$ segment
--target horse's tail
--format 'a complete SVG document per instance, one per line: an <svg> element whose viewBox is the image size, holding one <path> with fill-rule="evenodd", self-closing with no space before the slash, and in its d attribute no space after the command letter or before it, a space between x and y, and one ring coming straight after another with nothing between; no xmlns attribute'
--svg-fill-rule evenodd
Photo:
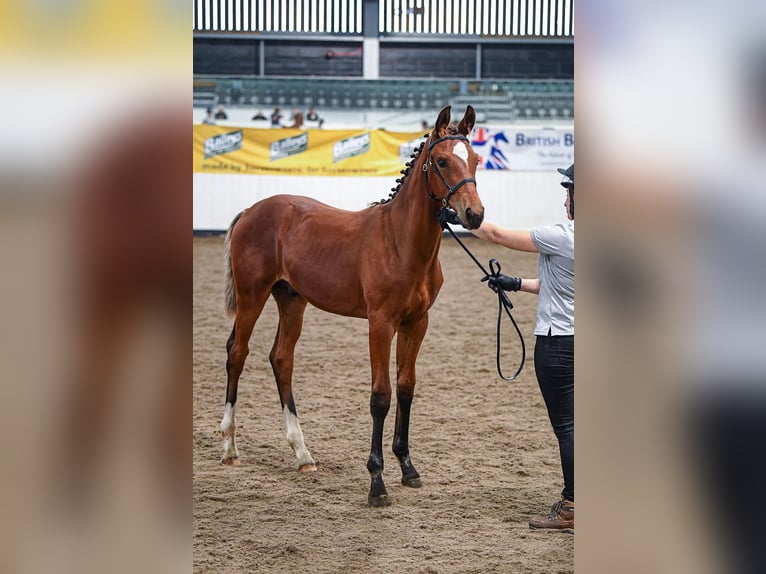
<svg viewBox="0 0 766 574"><path fill-rule="evenodd" d="M236 215L229 227L225 237L225 262L226 284L225 290L226 304L226 312L233 315L236 311L236 288L234 284L231 259L231 238L234 227L241 216L248 210L244 210Z"/></svg>

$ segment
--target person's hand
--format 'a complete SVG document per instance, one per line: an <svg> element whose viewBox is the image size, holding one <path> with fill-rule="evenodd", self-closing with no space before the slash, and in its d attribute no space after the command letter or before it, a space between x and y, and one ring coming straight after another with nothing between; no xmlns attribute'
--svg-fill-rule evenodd
<svg viewBox="0 0 766 574"><path fill-rule="evenodd" d="M448 207L444 207L437 213L437 217L442 228L442 229L446 229L448 223L457 225L458 224L462 225L462 223L458 217L456 212Z"/></svg>
<svg viewBox="0 0 766 574"><path fill-rule="evenodd" d="M487 280L489 288L496 292L500 289L507 291L519 291L521 287L521 277L512 277L502 274L495 276L486 276L480 280L483 282Z"/></svg>

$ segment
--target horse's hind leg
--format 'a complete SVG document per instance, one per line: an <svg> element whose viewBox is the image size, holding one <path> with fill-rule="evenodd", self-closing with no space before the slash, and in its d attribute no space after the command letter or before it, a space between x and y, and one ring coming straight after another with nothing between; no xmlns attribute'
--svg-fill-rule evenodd
<svg viewBox="0 0 766 574"><path fill-rule="evenodd" d="M235 440L236 423L235 418L238 382L243 369L245 360L249 352L248 343L254 326L270 293L266 290L252 298L240 301L237 309L234 326L227 342L227 383L225 411L220 427L222 432L224 453L221 462L228 465L238 465L240 460Z"/></svg>
<svg viewBox="0 0 766 574"><path fill-rule="evenodd" d="M397 405L393 451L399 460L402 473L402 484L415 488L422 486L419 474L410 460L408 435L409 429L410 412L416 380L415 365L417 356L428 325L428 315L414 323L401 325L398 331L396 356L397 360Z"/></svg>
<svg viewBox="0 0 766 574"><path fill-rule="evenodd" d="M303 316L307 301L284 281L279 281L271 290L277 303L280 317L278 329L270 355L270 360L277 385L285 421L287 441L294 451L296 455L298 469L302 472L310 472L316 470L315 462L305 445L292 393L292 377L294 362L294 349L302 330Z"/></svg>

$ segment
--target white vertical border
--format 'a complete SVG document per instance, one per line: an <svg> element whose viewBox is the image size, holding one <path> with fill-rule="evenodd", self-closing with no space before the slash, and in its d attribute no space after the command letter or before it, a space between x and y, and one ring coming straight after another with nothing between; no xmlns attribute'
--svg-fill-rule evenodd
<svg viewBox="0 0 766 574"><path fill-rule="evenodd" d="M535 0L535 35L538 36L542 35L543 24L542 23L542 11L544 0Z"/></svg>
<svg viewBox="0 0 766 574"><path fill-rule="evenodd" d="M426 0L425 3L426 9L426 13L429 18L429 22L428 33L435 33L437 29L436 10L436 2L433 0Z"/></svg>
<svg viewBox="0 0 766 574"><path fill-rule="evenodd" d="M340 28L340 7L339 5L341 0L333 0L333 9L332 13L333 15L332 30L334 33L338 33Z"/></svg>

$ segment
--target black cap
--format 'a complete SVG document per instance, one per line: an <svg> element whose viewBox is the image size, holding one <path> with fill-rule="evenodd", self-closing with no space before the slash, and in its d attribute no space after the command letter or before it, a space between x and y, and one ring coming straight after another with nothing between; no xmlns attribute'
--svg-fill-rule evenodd
<svg viewBox="0 0 766 574"><path fill-rule="evenodd" d="M568 188L569 186L574 184L574 163L565 169L563 168L557 168L558 173L562 174L565 179L561 183L562 187Z"/></svg>

